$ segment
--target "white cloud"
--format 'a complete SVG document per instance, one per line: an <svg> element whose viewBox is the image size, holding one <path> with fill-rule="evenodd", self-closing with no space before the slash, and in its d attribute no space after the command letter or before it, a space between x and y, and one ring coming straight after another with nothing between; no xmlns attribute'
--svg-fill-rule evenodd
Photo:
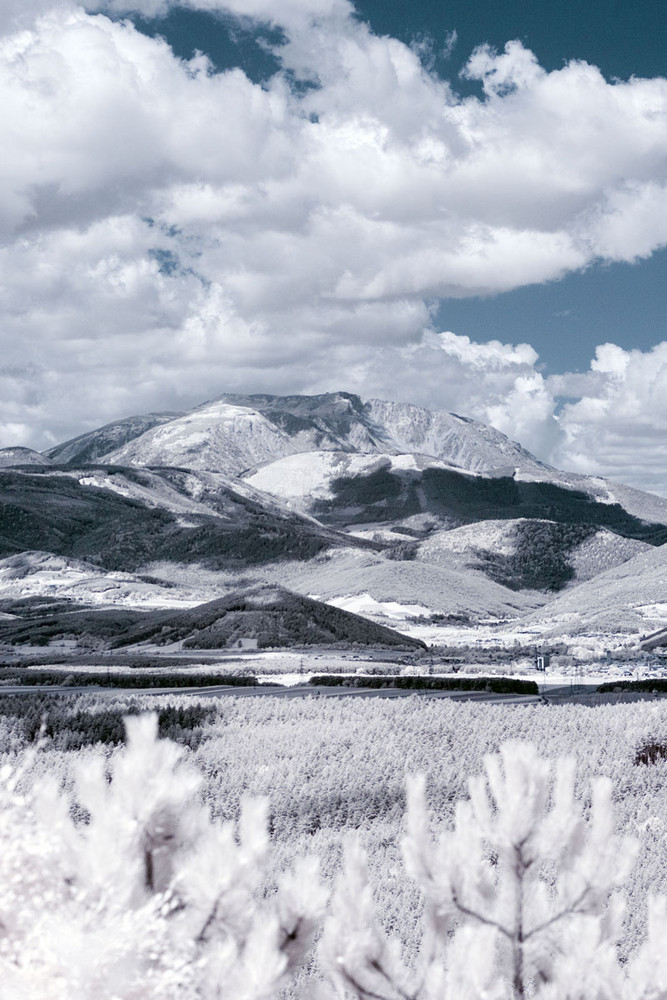
<svg viewBox="0 0 667 1000"><path fill-rule="evenodd" d="M224 13L282 26L296 26L311 19L329 19L335 16L347 17L353 6L345 0L281 0L279 5L273 0L86 0L85 6L88 11L102 11L114 15L138 14L147 18L158 18L166 16L170 9L176 7L187 8L214 13Z"/></svg>
<svg viewBox="0 0 667 1000"><path fill-rule="evenodd" d="M507 345L495 340L485 343L472 342L467 336L457 335L450 331L439 334L439 338L442 350L474 369L501 370L515 366L523 368L531 368L538 359L538 355L529 344Z"/></svg>
<svg viewBox="0 0 667 1000"><path fill-rule="evenodd" d="M543 80L546 75L540 66L534 54L517 41L509 41L503 53L499 54L487 44L480 46L474 51L467 64L464 75L470 79L482 81L484 92L490 97L502 96L520 89L528 90Z"/></svg>
<svg viewBox="0 0 667 1000"><path fill-rule="evenodd" d="M648 351L627 350L610 343L599 346L588 372L546 377L538 370L538 358L533 348L526 344L476 343L450 332L437 335L428 331L419 341L407 347L393 347L356 368L358 388L370 386L370 393L438 407L446 398L448 408L487 422L521 443L539 457L565 470L604 476L667 495L667 341Z"/></svg>
<svg viewBox="0 0 667 1000"><path fill-rule="evenodd" d="M578 471L594 471L667 494L667 342L661 342L649 351L625 350L614 344L605 344L598 347L586 382L565 376L553 381L553 389L562 393L573 392L577 398L564 406L559 418L564 437L554 453L554 460Z"/></svg>
<svg viewBox="0 0 667 1000"><path fill-rule="evenodd" d="M604 438L605 427L622 436L616 406L629 406L635 355L620 373L608 369L621 357L605 348L556 422L557 393L572 390L576 380L546 381L530 345L477 344L455 333L435 335L428 306L437 297L493 294L562 276L599 259L633 260L667 243L667 81L661 79L608 83L595 68L578 62L549 73L516 41L498 55L485 47L473 53L466 73L482 82L486 97L463 99L424 67L417 52L395 39L376 36L354 17L348 0L190 0L189 6L281 25L286 42L276 51L285 69L262 88L239 70L216 74L203 56L184 63L163 43L101 13L162 15L169 6L160 0L89 5L10 1L0 15L0 99L3 109L3 155L0 165L2 388L0 412L6 443L47 443L129 412L191 404L229 388L300 391L347 387L461 410L492 422L544 456L640 475ZM631 426L659 418L659 396L638 399ZM289 85L292 73L316 84L296 91Z"/></svg>
<svg viewBox="0 0 667 1000"><path fill-rule="evenodd" d="M467 337L448 332L438 334L426 329L422 336L407 346L396 343L372 352L360 345L345 347L345 358L350 376L346 382L347 387L364 395L416 403L433 408L445 408L492 424L542 457L547 458L562 437L554 415L557 401L544 377L536 368L537 354L528 344L504 344L498 341L475 343ZM321 379L318 390L335 389L340 383Z"/></svg>

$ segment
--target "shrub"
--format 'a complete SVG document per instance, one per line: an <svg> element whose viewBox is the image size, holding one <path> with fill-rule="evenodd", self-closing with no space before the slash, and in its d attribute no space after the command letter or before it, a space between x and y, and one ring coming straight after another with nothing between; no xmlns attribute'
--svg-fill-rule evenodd
<svg viewBox="0 0 667 1000"><path fill-rule="evenodd" d="M648 741L641 744L636 750L634 760L634 764L654 765L660 760L667 759L667 744L655 741Z"/></svg>
<svg viewBox="0 0 667 1000"><path fill-rule="evenodd" d="M222 997L267 1000L275 995L307 953L326 898L318 883L316 861L305 859L281 880L271 899L262 895L267 852L266 803L246 800L237 823L214 824L198 799L199 775L181 761L181 750L169 741L158 741L155 716L127 719L128 748L112 758L108 776L100 756L77 764L75 799L47 780L19 793L23 773L4 769L0 777L0 925L2 932L0 963L3 996L31 1000L98 1000L167 1000Z"/></svg>

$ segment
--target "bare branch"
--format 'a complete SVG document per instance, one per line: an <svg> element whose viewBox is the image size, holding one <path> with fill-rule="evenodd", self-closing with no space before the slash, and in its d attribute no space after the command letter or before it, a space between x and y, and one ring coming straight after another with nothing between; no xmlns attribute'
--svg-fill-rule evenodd
<svg viewBox="0 0 667 1000"><path fill-rule="evenodd" d="M510 940L514 939L514 934L506 929L503 925L465 906L465 904L461 903L455 893L452 893L452 901L457 909L462 915L467 916L478 921L482 924L488 926L493 927Z"/></svg>
<svg viewBox="0 0 667 1000"><path fill-rule="evenodd" d="M199 945L203 944L206 940L208 931L217 918L219 906L221 901L221 897L218 897L212 908L199 933L195 939L195 943Z"/></svg>
<svg viewBox="0 0 667 1000"><path fill-rule="evenodd" d="M524 935L525 942L534 935L541 932L550 926L556 923L569 914L576 914L582 912L578 909L592 889L591 885L587 885L578 897L566 908L560 911L541 924L533 928Z"/></svg>

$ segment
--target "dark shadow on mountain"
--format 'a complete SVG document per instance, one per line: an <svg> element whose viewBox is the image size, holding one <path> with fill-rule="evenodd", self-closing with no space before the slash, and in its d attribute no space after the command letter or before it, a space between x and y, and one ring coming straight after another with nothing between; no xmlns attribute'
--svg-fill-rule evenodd
<svg viewBox="0 0 667 1000"><path fill-rule="evenodd" d="M315 501L313 512L322 522L332 525L373 523L380 524L422 513L431 513L452 527L487 520L542 519L569 525L608 529L620 535L658 545L667 543L667 526L645 522L630 514L618 504L600 503L582 491L572 490L547 482L521 482L509 477L489 478L429 467L422 472L379 470L367 476L345 477L335 480L332 485L333 499Z"/></svg>

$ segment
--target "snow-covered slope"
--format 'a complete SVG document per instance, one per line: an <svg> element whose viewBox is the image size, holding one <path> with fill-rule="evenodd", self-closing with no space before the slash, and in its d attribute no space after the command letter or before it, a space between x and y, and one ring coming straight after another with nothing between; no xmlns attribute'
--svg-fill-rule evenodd
<svg viewBox="0 0 667 1000"><path fill-rule="evenodd" d="M488 472L496 471L511 475L516 468L540 473L548 468L522 447L491 427L447 411L431 411L416 405L373 399L366 404L367 411L373 420L383 427L399 452L415 452L433 456L472 472Z"/></svg>
<svg viewBox="0 0 667 1000"><path fill-rule="evenodd" d="M368 406L359 396L344 391L311 396L234 395L225 393L219 401L258 410L291 437L296 451L307 451L330 450L366 453L399 451L385 429L372 418Z"/></svg>
<svg viewBox="0 0 667 1000"><path fill-rule="evenodd" d="M265 465L248 477L247 482L300 511L308 513L324 523L374 541L397 545L403 558L410 553L422 561L464 569L474 565L497 582L515 588L559 589L576 579L577 567L582 578L621 562L638 552L640 547L626 544L629 538L656 545L667 540L667 529L661 525L647 525L604 496L598 498L549 482L466 473L440 460L422 455L354 455L338 452L320 452L312 454L293 455ZM590 544L574 566L570 555L596 532L602 532L595 547Z"/></svg>
<svg viewBox="0 0 667 1000"><path fill-rule="evenodd" d="M17 554L0 560L0 600L19 599L41 596L69 600L88 606L112 607L162 608L167 607L180 608L192 606L219 595L219 590L183 586L176 588L126 572L108 572L87 562L38 551Z"/></svg>
<svg viewBox="0 0 667 1000"><path fill-rule="evenodd" d="M430 411L418 406L372 399L365 406L373 420L383 427L398 451L432 455L469 471L485 474L513 474L518 481L533 482L549 482L574 490L580 490L600 502L620 504L628 513L644 520L667 524L667 499L598 477L565 472L542 462L521 446L490 426L446 411Z"/></svg>
<svg viewBox="0 0 667 1000"><path fill-rule="evenodd" d="M516 520L490 520L483 522L476 522L453 529L436 531L418 545L416 556L418 560L452 568L463 569L480 551L501 555L514 555L517 545Z"/></svg>
<svg viewBox="0 0 667 1000"><path fill-rule="evenodd" d="M160 427L149 430L125 446L107 454L105 461L118 464L147 465L178 465L191 468L213 470L236 475L281 457L296 453L316 453L334 450L346 453L375 453L396 450L383 428L376 426L365 411L365 406L358 397L345 393L333 393L320 396L277 397L262 395L226 395Z"/></svg>
<svg viewBox="0 0 667 1000"><path fill-rule="evenodd" d="M366 402L352 393L338 392L312 396L224 395L183 415L155 414L120 421L50 450L46 456L57 461L96 461L134 465L173 465L234 475L255 473L261 477L253 481L258 487L302 506L308 482L314 492L325 488L327 459L306 458L265 471L263 467L287 456L301 454L317 456L331 452L353 455L394 456L404 454L426 456L467 472L494 477L514 477L516 481L553 483L571 490L580 490L600 503L618 503L636 517L667 525L667 500L598 478L560 471L545 464L498 431L474 420L444 411L431 411L415 405L374 399ZM340 457L332 463L331 472L341 463ZM289 496L288 481L297 492Z"/></svg>
<svg viewBox="0 0 667 1000"><path fill-rule="evenodd" d="M72 466L62 469L0 471L0 555L37 550L94 562L108 570L137 571L145 563L160 560L203 562L221 569L291 558L306 559L325 548L350 542L334 531L281 505L278 501L217 473L199 473L171 467L156 470L109 467L76 469Z"/></svg>
<svg viewBox="0 0 667 1000"><path fill-rule="evenodd" d="M126 425L127 442L112 450L106 443L111 431L120 433L122 422L104 429L105 461L120 464L169 464L236 474L288 454L334 452L358 454L423 454L469 471L512 475L516 468L542 476L548 468L501 433L478 422L442 411L432 412L417 406L374 400L365 402L353 394L341 392L315 396L225 395L175 419L157 421L154 414L145 419L152 424L142 433L134 417ZM77 448L89 435L50 451L48 456L72 461ZM104 454L98 441L97 456Z"/></svg>
<svg viewBox="0 0 667 1000"><path fill-rule="evenodd" d="M354 454L338 451L324 451L301 453L287 456L265 465L245 477L245 481L251 486L277 497L294 508L307 512L317 501L333 498L332 484L340 478L357 477L366 477L381 471L421 471L427 468L451 469L451 465L428 456L413 454Z"/></svg>
<svg viewBox="0 0 667 1000"><path fill-rule="evenodd" d="M290 513L285 505L273 496L260 492L244 481L226 476L220 473L165 468L155 471L145 468L138 472L113 467L92 469L73 467L66 470L57 470L53 475L70 477L83 485L107 490L117 495L136 501L149 508L165 510L178 515L214 515L230 521L235 517L235 504L229 497L243 497L255 503L268 513L284 516Z"/></svg>
<svg viewBox="0 0 667 1000"><path fill-rule="evenodd" d="M328 601L334 600L341 606L364 613L365 594L379 604L396 603L424 608L440 614L467 617L474 621L490 617L511 618L543 604L545 597L534 592L515 592L489 580L480 573L445 568L412 561L394 561L377 554L355 550L339 549L305 563L282 564L262 569L262 578L283 585L294 591ZM340 604L341 599L364 598L361 602Z"/></svg>
<svg viewBox="0 0 667 1000"><path fill-rule="evenodd" d="M480 557L495 556L516 556L521 540L521 528L534 522L523 519L501 521L491 520L465 525L454 529L434 532L418 545L415 556L418 560L452 568L461 569L475 565ZM653 546L638 540L624 537L603 528L567 550L563 555L574 572L573 580L566 585L572 587L625 562L644 552L652 551Z"/></svg>
<svg viewBox="0 0 667 1000"><path fill-rule="evenodd" d="M262 395L220 397L225 402L257 409L293 438L294 451L348 451L360 453L397 454L415 453L427 455L473 472L491 472L497 470L511 473L517 468L542 472L546 467L527 451L501 433L479 422L444 411L432 411L410 404L376 400L364 401L354 394L339 392L313 396L278 397Z"/></svg>
<svg viewBox="0 0 667 1000"><path fill-rule="evenodd" d="M618 504L635 517L655 523L667 524L667 498L662 497L596 476L589 476L562 471L545 465L541 473L519 470L514 477L519 482L533 482L537 481L550 482L572 490L583 492L598 502L608 504Z"/></svg>
<svg viewBox="0 0 667 1000"><path fill-rule="evenodd" d="M172 466L224 472L233 475L241 474L250 467L292 453L295 449L289 436L256 410L213 401L183 416L148 431L124 446L106 455L104 461L110 464L140 466Z"/></svg>
<svg viewBox="0 0 667 1000"><path fill-rule="evenodd" d="M58 445L43 454L54 462L65 464L70 462L93 463L103 456L145 433L152 428L177 418L182 414L171 412L162 412L128 417L111 423Z"/></svg>
<svg viewBox="0 0 667 1000"><path fill-rule="evenodd" d="M636 539L624 538L612 532L602 529L584 541L571 552L569 561L575 572L575 580L577 584L582 583L598 575L625 563L639 554L652 552L654 547Z"/></svg>
<svg viewBox="0 0 667 1000"><path fill-rule="evenodd" d="M615 634L633 633L646 634L667 624L667 545L641 552L633 558L559 595L540 611L526 617L524 624L538 628L544 635L553 636L602 633Z"/></svg>

